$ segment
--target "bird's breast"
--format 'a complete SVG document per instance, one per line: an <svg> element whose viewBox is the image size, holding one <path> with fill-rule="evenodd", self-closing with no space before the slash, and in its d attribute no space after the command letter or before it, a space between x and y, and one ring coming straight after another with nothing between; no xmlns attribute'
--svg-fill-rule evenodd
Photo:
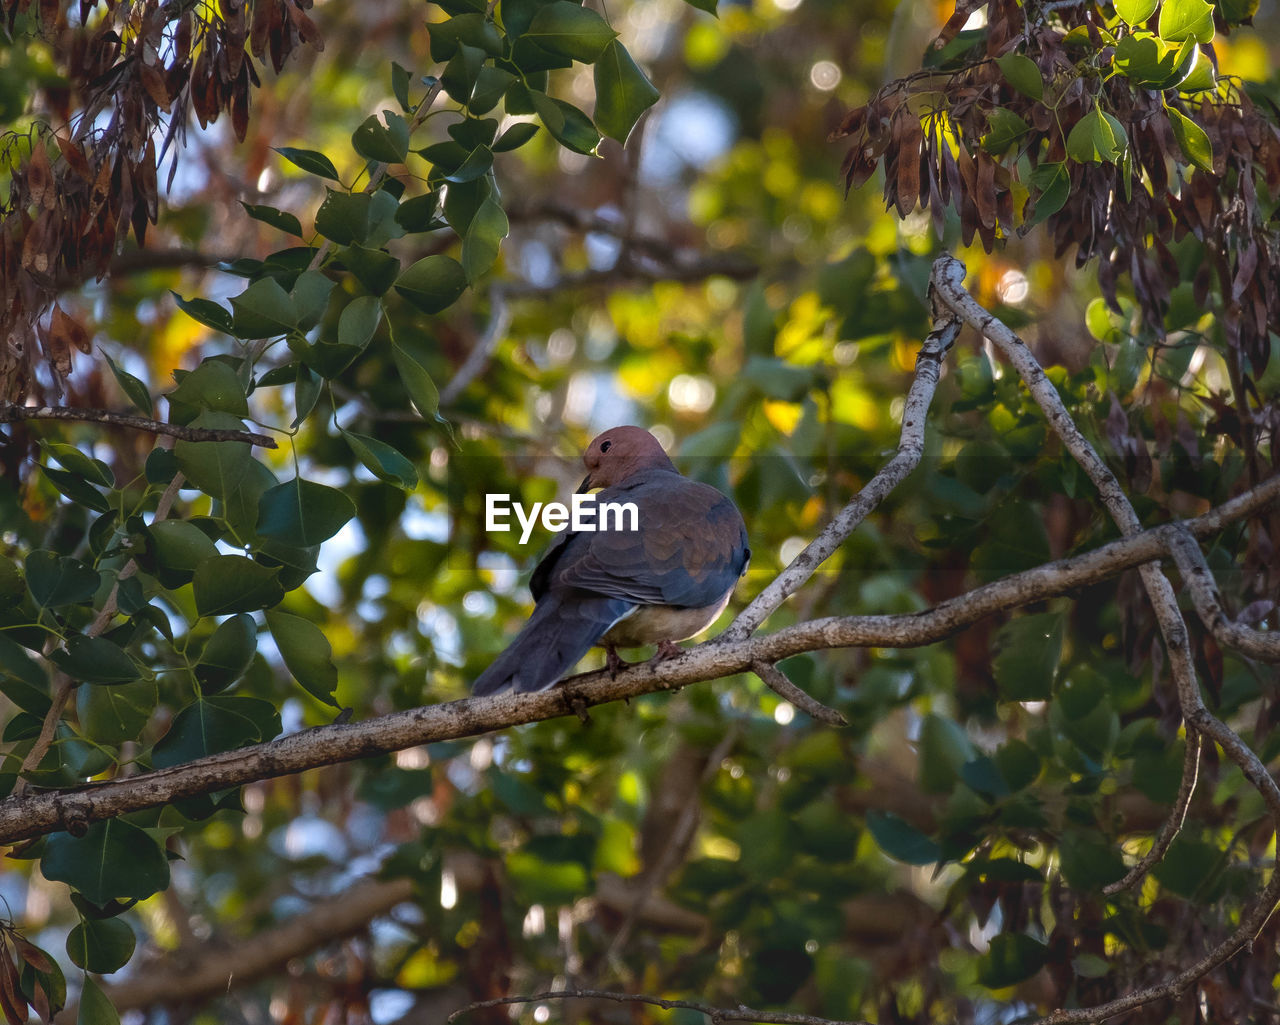
<svg viewBox="0 0 1280 1025"><path fill-rule="evenodd" d="M642 605L610 628L601 639L601 643L625 648L687 639L703 631L715 621L727 605L732 591L732 587L714 604L695 608L655 605Z"/></svg>

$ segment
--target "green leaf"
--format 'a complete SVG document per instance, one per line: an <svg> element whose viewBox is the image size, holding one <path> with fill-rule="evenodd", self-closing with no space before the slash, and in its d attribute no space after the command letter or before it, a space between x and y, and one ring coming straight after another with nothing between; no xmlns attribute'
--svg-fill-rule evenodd
<svg viewBox="0 0 1280 1025"><path fill-rule="evenodd" d="M95 684L108 685L132 682L141 676L141 668L121 647L105 637L90 637L76 633L68 639L67 646L51 653L50 658L59 668L74 680Z"/></svg>
<svg viewBox="0 0 1280 1025"><path fill-rule="evenodd" d="M467 107L472 114L479 115L485 114L494 108L512 83L516 81L516 76L506 70L486 64L479 71Z"/></svg>
<svg viewBox="0 0 1280 1025"><path fill-rule="evenodd" d="M314 175L336 181L340 180L336 169L332 162L322 153L313 150L288 147L273 147L275 151L300 168Z"/></svg>
<svg viewBox="0 0 1280 1025"><path fill-rule="evenodd" d="M177 386L167 397L170 403L190 408L182 411L184 420L189 420L197 416L200 410L228 413L238 418L249 415L245 391L235 370L223 360L210 358L205 360L189 373L182 377Z"/></svg>
<svg viewBox="0 0 1280 1025"><path fill-rule="evenodd" d="M21 571L15 561L8 559L0 559L0 610L7 609L21 602L26 592L26 585Z"/></svg>
<svg viewBox="0 0 1280 1025"><path fill-rule="evenodd" d="M456 53L447 63L440 76L440 80L449 96L461 104L467 104L471 98L481 69L486 59L486 54L482 49L464 44L460 44Z"/></svg>
<svg viewBox="0 0 1280 1025"><path fill-rule="evenodd" d="M1070 176L1063 161L1042 164L1033 171L1030 177L1030 184L1041 193L1036 197L1034 213L1024 226L1024 230L1028 230L1059 211L1065 203L1070 193Z"/></svg>
<svg viewBox="0 0 1280 1025"><path fill-rule="evenodd" d="M76 692L77 713L87 736L92 736L98 743L117 744L139 740L157 704L158 692L155 680L142 679L132 683L103 687L79 687Z"/></svg>
<svg viewBox="0 0 1280 1025"><path fill-rule="evenodd" d="M154 747L152 762L156 769L161 769L271 739L280 732L279 716L272 703L259 699L235 695L216 695L198 700L178 713L169 730Z"/></svg>
<svg viewBox="0 0 1280 1025"><path fill-rule="evenodd" d="M1102 111L1096 106L1074 125L1068 136L1066 147L1068 155L1079 162L1115 162L1126 152L1128 145L1127 135L1121 123L1113 116Z"/></svg>
<svg viewBox="0 0 1280 1025"><path fill-rule="evenodd" d="M302 228L298 219L294 214L266 205L256 205L240 201L242 206L251 218L260 221L287 233L299 237L303 236Z"/></svg>
<svg viewBox="0 0 1280 1025"><path fill-rule="evenodd" d="M382 306L377 298L365 296L356 298L345 307L339 319L338 330L338 344L351 346L361 350L369 343L382 318Z"/></svg>
<svg viewBox="0 0 1280 1025"><path fill-rule="evenodd" d="M1211 174L1213 170L1213 156L1212 145L1205 131L1196 123L1174 107L1165 105L1172 131L1184 155L1192 165Z"/></svg>
<svg viewBox="0 0 1280 1025"><path fill-rule="evenodd" d="M520 900L527 903L539 903L557 905L575 900L588 890L588 876L586 867L578 862L550 861L522 851L517 851L506 857L506 876L517 890Z"/></svg>
<svg viewBox="0 0 1280 1025"><path fill-rule="evenodd" d="M486 145L478 145L471 150L461 164L454 170L445 176L446 181L457 183L471 182L481 177L491 169L493 164L493 151Z"/></svg>
<svg viewBox="0 0 1280 1025"><path fill-rule="evenodd" d="M352 145L356 152L367 159L385 163L403 163L408 154L409 128L404 118L400 114L384 109L380 115L369 115L352 135Z"/></svg>
<svg viewBox="0 0 1280 1025"><path fill-rule="evenodd" d="M328 189L326 197L317 212L315 223L317 232L339 245L348 245L352 243L367 244L371 234L373 196L364 192L352 194Z"/></svg>
<svg viewBox="0 0 1280 1025"><path fill-rule="evenodd" d="M422 354L414 348L393 340L393 358L403 384L408 392L411 399L423 417L429 419L437 415L439 403L438 391L423 362Z"/></svg>
<svg viewBox="0 0 1280 1025"><path fill-rule="evenodd" d="M1147 20L1155 11L1158 5L1158 0L1117 0L1115 6L1117 14L1130 26L1136 26Z"/></svg>
<svg viewBox="0 0 1280 1025"><path fill-rule="evenodd" d="M463 44L477 48L495 57L503 53L503 39L497 29L481 12L458 14L445 21L431 24L429 47L432 60L441 63L448 61Z"/></svg>
<svg viewBox="0 0 1280 1025"><path fill-rule="evenodd" d="M416 469L410 460L389 444L368 436L342 430L342 434L355 455L365 467L379 479L408 491L415 489L419 479Z"/></svg>
<svg viewBox="0 0 1280 1025"><path fill-rule="evenodd" d="M704 11L714 16L718 17L718 12L717 8L718 0L685 0L685 2L696 9Z"/></svg>
<svg viewBox="0 0 1280 1025"><path fill-rule="evenodd" d="M333 697L337 682L337 671L332 659L332 649L321 628L308 620L286 613L273 611L266 613L267 623L285 664L298 683L316 699L335 708L340 707Z"/></svg>
<svg viewBox="0 0 1280 1025"><path fill-rule="evenodd" d="M438 215L440 203L440 195L438 190L406 200L399 205L396 214L396 222L408 232L415 233L429 230Z"/></svg>
<svg viewBox="0 0 1280 1025"><path fill-rule="evenodd" d="M399 260L384 250L378 249L368 249L352 243L341 250L338 257L367 291L374 295L381 295L388 291L401 271L401 265ZM397 211L397 219L399 224L399 211Z"/></svg>
<svg viewBox="0 0 1280 1025"><path fill-rule="evenodd" d="M994 156L1001 156L1030 130L1030 126L1017 114L1005 108L995 108L987 113L989 130L983 137L981 143L983 148Z"/></svg>
<svg viewBox="0 0 1280 1025"><path fill-rule="evenodd" d="M992 989L1002 989L1032 976L1046 963L1048 951L1046 945L1023 933L1000 933L992 937L988 951L978 960L977 975L980 984Z"/></svg>
<svg viewBox="0 0 1280 1025"><path fill-rule="evenodd" d="M547 96L545 93L535 91L530 94L536 112L551 135L568 149L586 155L594 155L601 138L590 119L580 110L567 102ZM557 0L566 4L569 0Z"/></svg>
<svg viewBox="0 0 1280 1025"><path fill-rule="evenodd" d="M67 470L83 478L93 484L111 488L115 486L114 476L106 464L85 454L77 447L64 443L41 440L41 447Z"/></svg>
<svg viewBox="0 0 1280 1025"><path fill-rule="evenodd" d="M1027 701L1046 700L1051 696L1059 665L1063 640L1063 619L1059 613L1036 613L1014 619L1002 626L996 637L997 652L992 666L1002 700Z"/></svg>
<svg viewBox="0 0 1280 1025"><path fill-rule="evenodd" d="M1226 853L1209 843L1191 836L1184 832L1174 840L1165 854L1152 869L1152 874L1165 889L1188 900L1216 903L1222 889L1221 875L1227 860Z"/></svg>
<svg viewBox="0 0 1280 1025"><path fill-rule="evenodd" d="M445 255L432 255L419 260L404 271L395 284L396 291L415 307L428 314L438 313L450 306L460 297L467 285L466 273L457 261Z"/></svg>
<svg viewBox="0 0 1280 1025"><path fill-rule="evenodd" d="M1164 89L1175 87L1189 75L1199 57L1199 49L1194 39L1189 39L1179 47L1172 48L1150 33L1140 32L1123 37L1117 45L1114 59L1117 69L1136 85L1149 88Z"/></svg>
<svg viewBox="0 0 1280 1025"><path fill-rule="evenodd" d="M120 1021L119 1015L114 1006L95 981L86 976L83 981L80 1000L77 1013L77 1025L119 1025Z"/></svg>
<svg viewBox="0 0 1280 1025"><path fill-rule="evenodd" d="M82 918L67 937L66 950L73 963L85 971L103 974L113 973L128 963L135 949L136 937L129 925L119 918Z"/></svg>
<svg viewBox="0 0 1280 1025"><path fill-rule="evenodd" d="M1179 42L1191 38L1200 43L1207 43L1213 40L1215 33L1213 17L1213 5L1205 0L1165 0L1161 8L1157 32L1166 42Z"/></svg>
<svg viewBox="0 0 1280 1025"><path fill-rule="evenodd" d="M268 568L247 557L238 555L217 555L206 559L197 567L192 582L197 612L201 616L213 616L253 611L274 605L283 597L284 591L278 580L279 568Z"/></svg>
<svg viewBox="0 0 1280 1025"><path fill-rule="evenodd" d="M161 847L147 832L121 818L114 818L90 824L84 835L77 838L66 832L56 832L47 838L41 861L41 870L46 879L70 884L94 904L102 905L116 898L142 900L167 887L169 883L169 863Z"/></svg>
<svg viewBox="0 0 1280 1025"><path fill-rule="evenodd" d="M931 713L923 719L918 743L920 786L926 793L943 793L951 791L959 778L962 767L976 756L976 750L962 727L952 720Z"/></svg>
<svg viewBox="0 0 1280 1025"><path fill-rule="evenodd" d="M298 275L289 293L297 319L298 330L306 331L315 326L322 318L326 310L330 296L336 282L320 270L309 269Z"/></svg>
<svg viewBox="0 0 1280 1025"><path fill-rule="evenodd" d="M1023 54L1008 53L995 60L1006 80L1019 92L1037 102L1043 98L1043 78L1039 68L1032 60Z"/></svg>
<svg viewBox="0 0 1280 1025"><path fill-rule="evenodd" d="M917 865L933 864L941 859L941 849L937 843L892 813L872 811L867 814L867 825L878 846L891 857L908 864Z"/></svg>
<svg viewBox="0 0 1280 1025"><path fill-rule="evenodd" d="M198 442L180 440L175 443L174 452L180 471L191 484L215 498L224 500L236 490L245 474L250 463L254 462L249 444L235 441L219 442L202 441ZM244 423L234 415L218 412L205 412L195 419L191 426L206 428L244 430Z"/></svg>
<svg viewBox="0 0 1280 1025"><path fill-rule="evenodd" d="M492 190L488 176L470 182L450 184L446 192L443 207L444 215L448 223L460 237L465 237L471 221L482 202L491 195Z"/></svg>
<svg viewBox="0 0 1280 1025"><path fill-rule="evenodd" d="M230 617L219 625L206 643L193 673L204 694L216 693L226 688L242 677L247 671L257 649L257 626L252 616L247 613L241 613Z"/></svg>
<svg viewBox="0 0 1280 1025"><path fill-rule="evenodd" d="M513 151L528 142L537 134L539 127L535 122L518 122L512 125L497 138L492 147L493 153Z"/></svg>
<svg viewBox="0 0 1280 1025"><path fill-rule="evenodd" d="M555 0L541 8L535 13L524 37L553 54L591 64L599 57L604 49L617 35L597 12L566 0Z"/></svg>
<svg viewBox="0 0 1280 1025"><path fill-rule="evenodd" d="M237 337L248 339L272 337L288 333L297 324L297 314L290 296L274 278L264 278L254 282L240 295L230 300L235 313L234 332Z"/></svg>
<svg viewBox="0 0 1280 1025"><path fill-rule="evenodd" d="M355 505L344 492L321 484L296 477L265 491L259 500L257 532L261 537L275 539L294 547L307 547L319 544L336 534L355 514Z"/></svg>
<svg viewBox="0 0 1280 1025"><path fill-rule="evenodd" d="M102 354L121 389L133 405L148 415L153 417L153 405L150 393L145 383L135 376L122 369L104 351Z"/></svg>
<svg viewBox="0 0 1280 1025"><path fill-rule="evenodd" d="M606 45L594 66L594 79L596 95L595 124L603 134L625 145L627 139L641 115L659 99L660 94L637 65L627 49L615 38Z"/></svg>
<svg viewBox="0 0 1280 1025"><path fill-rule="evenodd" d="M111 507L106 497L77 474L47 466L42 466L41 470L43 474L55 488L73 503L101 513L107 513Z"/></svg>
<svg viewBox="0 0 1280 1025"><path fill-rule="evenodd" d="M391 69L391 83L393 92L402 110L408 114L412 109L409 93L410 72L397 62L393 61Z"/></svg>
<svg viewBox="0 0 1280 1025"><path fill-rule="evenodd" d="M1041 770L1041 759L1033 748L1024 741L1014 738L999 747L994 756L994 760L1003 778L1010 790L1015 792L1028 786L1036 780Z"/></svg>
<svg viewBox="0 0 1280 1025"><path fill-rule="evenodd" d="M176 292L170 291L176 304L186 314L206 326L226 334L232 334L233 322L231 314L222 306L212 301L201 298L185 299Z"/></svg>
<svg viewBox="0 0 1280 1025"><path fill-rule="evenodd" d="M52 552L39 550L28 554L25 564L25 571L27 586L37 606L44 608L53 608L86 602L93 598L101 582L100 573L71 556L59 556Z"/></svg>
<svg viewBox="0 0 1280 1025"><path fill-rule="evenodd" d="M48 677L44 669L21 646L4 634L0 632L0 691L17 707L41 718L46 714L50 706Z"/></svg>
<svg viewBox="0 0 1280 1025"><path fill-rule="evenodd" d="M296 368L296 377L294 391L295 417L290 426L294 430L311 414L323 391L324 381L305 364L299 363Z"/></svg>
<svg viewBox="0 0 1280 1025"><path fill-rule="evenodd" d="M492 197L485 199L473 218L462 244L462 263L468 282L473 284L492 267L498 257L502 241L509 234L509 223L506 212Z"/></svg>
<svg viewBox="0 0 1280 1025"><path fill-rule="evenodd" d="M1105 886L1122 878L1127 870L1117 847L1098 831L1072 830L1065 831L1059 846L1061 869L1069 885L1085 890L1100 890Z"/></svg>

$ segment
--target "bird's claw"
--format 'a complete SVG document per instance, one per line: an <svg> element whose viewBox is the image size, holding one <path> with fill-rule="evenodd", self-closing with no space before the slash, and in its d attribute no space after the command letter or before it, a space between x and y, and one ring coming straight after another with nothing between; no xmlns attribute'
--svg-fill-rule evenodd
<svg viewBox="0 0 1280 1025"><path fill-rule="evenodd" d="M676 642L669 640L663 640L658 643L656 655L654 657L654 661L663 661L675 657L684 651Z"/></svg>
<svg viewBox="0 0 1280 1025"><path fill-rule="evenodd" d="M615 679L619 671L630 665L618 655L616 649L612 646L606 646L606 660L607 666L611 679Z"/></svg>

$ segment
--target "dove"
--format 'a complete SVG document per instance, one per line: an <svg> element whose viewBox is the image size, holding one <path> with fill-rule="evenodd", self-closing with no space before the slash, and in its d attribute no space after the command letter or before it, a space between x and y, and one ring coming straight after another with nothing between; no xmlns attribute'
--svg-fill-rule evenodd
<svg viewBox="0 0 1280 1025"><path fill-rule="evenodd" d="M635 521L614 522L608 529L566 531L551 547L534 572L529 585L536 604L531 617L512 642L472 684L477 697L506 691L533 692L550 688L596 644L605 647L611 671L622 665L615 648L657 644L659 659L679 652L675 642L693 637L711 625L723 611L739 578L744 574L751 556L744 521L733 501L713 487L681 476L652 433L630 425L611 428L592 440L582 457L588 473L577 493L599 488L598 503L635 503Z"/></svg>

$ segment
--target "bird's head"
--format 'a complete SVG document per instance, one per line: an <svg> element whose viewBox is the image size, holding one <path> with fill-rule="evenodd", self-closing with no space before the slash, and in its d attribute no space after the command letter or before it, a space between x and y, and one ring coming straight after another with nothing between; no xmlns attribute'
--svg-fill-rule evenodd
<svg viewBox="0 0 1280 1025"><path fill-rule="evenodd" d="M589 473L577 491L581 493L597 488L603 488L619 484L640 471L658 468L676 470L656 438L644 428L627 425L612 428L598 435L584 452L583 461Z"/></svg>

